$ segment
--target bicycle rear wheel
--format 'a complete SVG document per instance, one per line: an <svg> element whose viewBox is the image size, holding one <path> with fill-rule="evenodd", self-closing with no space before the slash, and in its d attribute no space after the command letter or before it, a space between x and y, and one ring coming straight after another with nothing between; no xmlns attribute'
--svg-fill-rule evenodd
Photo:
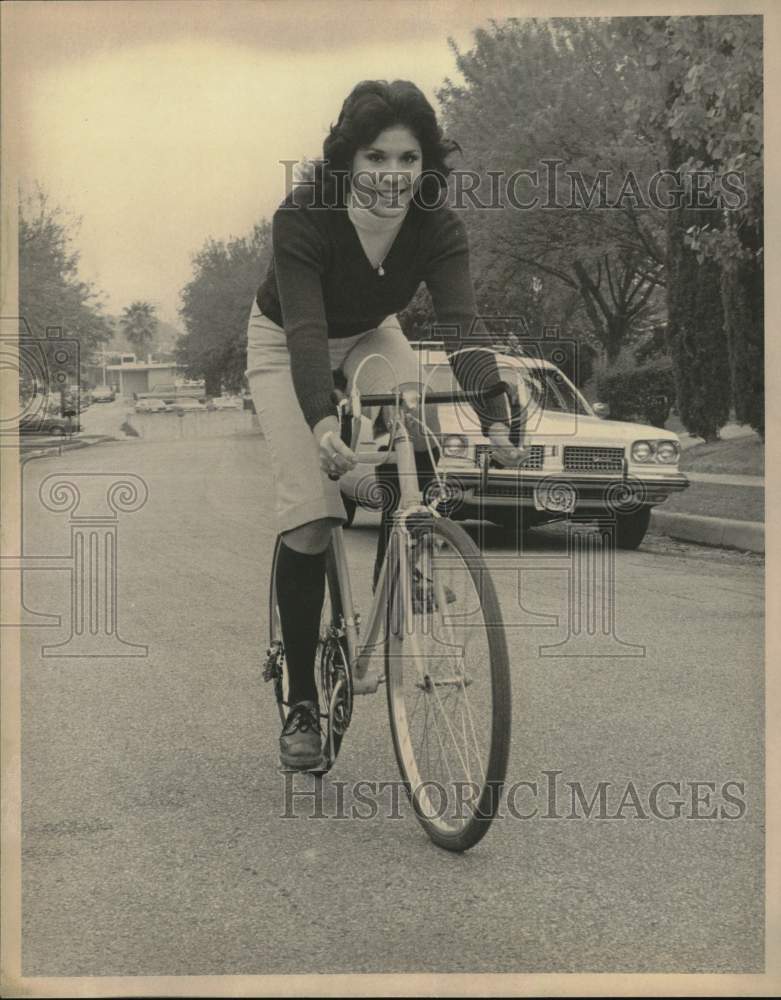
<svg viewBox="0 0 781 1000"><path fill-rule="evenodd" d="M445 849L463 852L484 837L498 809L508 761L511 724L510 677L506 642L496 593L481 552L463 529L444 518L433 518L414 532L406 580L399 571L398 556L393 557L386 657L387 695L394 749L406 790L417 816L432 841Z"/></svg>
<svg viewBox="0 0 781 1000"><path fill-rule="evenodd" d="M319 770L328 771L333 764L340 748L342 739L351 719L353 696L351 672L347 663L341 595L332 546L326 552L326 587L315 660L315 676L321 720L324 724L324 766ZM275 586L277 561L282 540L278 537L272 560L269 594L269 643L264 678L272 683L280 718L283 725L287 717L288 681L283 639Z"/></svg>

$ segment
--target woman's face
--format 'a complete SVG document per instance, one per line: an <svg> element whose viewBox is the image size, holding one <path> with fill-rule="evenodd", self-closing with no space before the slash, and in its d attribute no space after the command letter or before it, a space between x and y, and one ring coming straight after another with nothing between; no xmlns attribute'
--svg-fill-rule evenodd
<svg viewBox="0 0 781 1000"><path fill-rule="evenodd" d="M394 215L410 201L422 174L422 148L414 135L407 127L399 125L391 127L381 132L369 146L358 149L353 159L351 170L351 185L357 201L378 215Z"/></svg>

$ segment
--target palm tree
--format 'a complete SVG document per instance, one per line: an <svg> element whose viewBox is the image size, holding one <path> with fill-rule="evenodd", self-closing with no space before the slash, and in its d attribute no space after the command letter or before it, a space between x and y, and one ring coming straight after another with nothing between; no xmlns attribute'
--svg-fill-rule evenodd
<svg viewBox="0 0 781 1000"><path fill-rule="evenodd" d="M158 322L155 313L155 306L148 302L136 301L124 309L119 322L120 329L127 341L134 349L137 357L145 357L155 336Z"/></svg>

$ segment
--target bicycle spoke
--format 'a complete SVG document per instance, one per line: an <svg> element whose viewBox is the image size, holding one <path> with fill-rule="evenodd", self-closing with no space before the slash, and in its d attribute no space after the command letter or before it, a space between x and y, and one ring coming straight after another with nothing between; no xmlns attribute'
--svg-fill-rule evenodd
<svg viewBox="0 0 781 1000"><path fill-rule="evenodd" d="M447 718L447 713L443 710L441 700L435 686L434 689L434 697L438 700L441 714L447 726L448 732L452 740L455 749L463 768L466 774L467 768L463 756L458 746L458 742L455 736L455 734Z"/></svg>
<svg viewBox="0 0 781 1000"><path fill-rule="evenodd" d="M432 839L453 850L462 850L479 840L498 803L498 796L487 796L488 784L501 785L506 765L508 735L509 671L503 634L495 626L501 621L495 595L478 550L462 530L444 519L433 525L431 535L412 546L404 587L411 587L413 618L407 623L398 658L388 661L388 693L397 756L419 817ZM436 783L442 803L438 803L432 791ZM497 718L501 727L496 737Z"/></svg>

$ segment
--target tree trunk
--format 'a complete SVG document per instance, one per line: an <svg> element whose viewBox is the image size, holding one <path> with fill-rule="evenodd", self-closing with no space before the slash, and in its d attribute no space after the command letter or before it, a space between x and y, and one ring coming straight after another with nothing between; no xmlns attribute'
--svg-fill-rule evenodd
<svg viewBox="0 0 781 1000"><path fill-rule="evenodd" d="M627 339L630 329L630 324L625 316L620 315L612 316L606 324L605 341L606 355L608 366L612 367L618 359L623 346Z"/></svg>
<svg viewBox="0 0 781 1000"><path fill-rule="evenodd" d="M686 245L687 229L717 222L716 213L683 205L669 212L667 221L668 251L667 283L668 335L673 361L679 414L687 431L708 441L717 441L720 429L729 419L731 403L730 373L721 296L721 269L715 261L706 258L700 261L695 250ZM684 161L689 152L676 143L671 143L670 162L676 166Z"/></svg>
<svg viewBox="0 0 781 1000"><path fill-rule="evenodd" d="M748 246L754 255L750 260L730 261L723 269L722 298L725 334L728 346L735 413L738 422L748 424L764 438L764 304L763 269L756 255L756 247Z"/></svg>

